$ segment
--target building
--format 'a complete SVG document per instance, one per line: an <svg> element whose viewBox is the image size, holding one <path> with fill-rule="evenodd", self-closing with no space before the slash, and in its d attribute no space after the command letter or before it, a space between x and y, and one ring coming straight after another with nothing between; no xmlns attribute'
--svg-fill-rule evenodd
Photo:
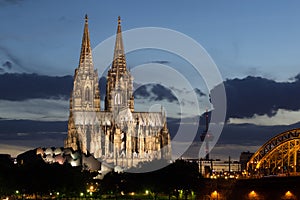
<svg viewBox="0 0 300 200"><path fill-rule="evenodd" d="M97 160L91 155L82 154L82 152L78 151L74 151L70 148L57 147L53 147L43 148L40 147L35 150L36 151L36 155L41 156L44 162L48 163L49 164L57 163L62 165L65 163L69 163L71 166L76 167L81 166L83 169L91 171L99 171L101 167L101 163ZM31 156L34 157L36 156Z"/></svg>
<svg viewBox="0 0 300 200"><path fill-rule="evenodd" d="M70 98L70 112L68 126L68 135L65 141L65 147L75 150L79 149L84 153L90 153L96 158L103 162L124 168L129 168L136 165L140 162L150 161L156 159L165 159L169 160L171 157L171 150L170 135L167 126L166 117L163 111L159 112L135 112L134 107L133 84L133 78L127 68L122 38L121 23L120 16L118 22L113 60L108 72L107 77L105 103L104 109L100 109L100 95L98 83L98 75L93 65L92 52L90 41L88 26L88 18L86 15L80 56L78 68L75 70L73 91Z"/></svg>
<svg viewBox="0 0 300 200"><path fill-rule="evenodd" d="M181 158L184 160L197 163L197 164L199 168L199 173L205 178L226 178L224 179L231 178L238 178L241 173L241 164L237 161L228 160L227 161L223 161L219 159L213 160L215 159L208 159L210 160L205 159L201 159Z"/></svg>
<svg viewBox="0 0 300 200"><path fill-rule="evenodd" d="M240 155L241 170L243 171L246 170L247 166L247 162L251 159L251 157L255 154L248 151L246 152L242 152Z"/></svg>

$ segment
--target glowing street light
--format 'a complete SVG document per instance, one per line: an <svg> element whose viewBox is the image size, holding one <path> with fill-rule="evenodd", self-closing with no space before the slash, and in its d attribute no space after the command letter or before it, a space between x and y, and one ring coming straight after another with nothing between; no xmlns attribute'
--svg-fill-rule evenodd
<svg viewBox="0 0 300 200"><path fill-rule="evenodd" d="M92 184L89 189L91 190L89 191L94 191L94 186Z"/></svg>
<svg viewBox="0 0 300 200"><path fill-rule="evenodd" d="M219 194L215 189L215 191L211 193L211 199L218 199L219 198Z"/></svg>
<svg viewBox="0 0 300 200"><path fill-rule="evenodd" d="M284 199L294 199L295 197L295 196L292 192L288 191L287 191L284 196Z"/></svg>
<svg viewBox="0 0 300 200"><path fill-rule="evenodd" d="M249 199L254 199L258 198L258 194L253 190L248 194Z"/></svg>

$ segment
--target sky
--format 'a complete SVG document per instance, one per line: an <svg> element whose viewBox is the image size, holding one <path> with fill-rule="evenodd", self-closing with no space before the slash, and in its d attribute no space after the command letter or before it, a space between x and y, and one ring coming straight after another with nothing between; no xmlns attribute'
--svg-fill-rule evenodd
<svg viewBox="0 0 300 200"><path fill-rule="evenodd" d="M77 65L80 46L82 27L84 15L88 13L90 20L90 30L93 47L115 33L117 16L122 16L123 30L145 27L158 27L167 28L178 31L194 39L206 49L219 68L224 78L243 77L250 75L257 75L281 81L288 80L298 73L300 42L298 38L300 34L299 21L299 2L295 1L284 2L280 1L216 1L190 1L186 3L179 1L133 1L129 2L117 1L106 1L102 2L90 1L85 2L77 1L28 1L16 0L10 1L2 0L0 4L0 19L1 27L0 50L18 60L16 64L25 71L46 74L60 75L73 74L74 69Z"/></svg>
<svg viewBox="0 0 300 200"><path fill-rule="evenodd" d="M66 1L0 0L0 73L35 73L41 76L61 77L74 74L74 70L78 64L84 20L84 15L88 13L91 44L94 49L115 34L118 16L122 17L122 30L126 31L138 28L154 27L173 30L186 36L202 46L204 52L220 72L221 79L226 81L228 107L228 114L226 118L228 126L220 138L221 142L215 149L215 155L219 156L226 146L229 154L234 154L236 158L239 152L246 150L254 151L270 137L275 134L295 126L300 116L300 105L287 99L281 101L280 96L289 95L291 90L295 94L299 88L297 76L300 71L300 11L300 1L233 1L165 1ZM33 90L24 90L10 81L26 80L23 85L30 82L32 77L10 77L2 82L0 101L0 117L4 120L28 120L48 122L59 122L66 121L68 116L68 94L70 79L60 80L66 84L59 90L52 90L58 81L43 77L39 79L39 83L52 83L51 92L44 94L40 87ZM187 112L198 111L188 102L190 93L194 93L193 89L198 88L201 92L197 94L202 114L209 105L208 91L213 88L205 88L205 82L191 71L189 71L190 63L174 54L166 52L145 50L128 53L127 58L127 65L133 67L139 65L143 67L148 64L166 64L176 69L188 79L192 84L191 88L187 88L181 82L171 81L171 85L167 85L173 92L177 90L179 95L185 94L184 104ZM20 139L28 135L31 129L25 131L21 128L13 133L2 131L3 136L0 140L0 153L14 149L18 152L30 148L43 145L57 145L57 141L44 137L39 137L40 140ZM156 98L160 93L152 93L151 99L137 99L137 108L144 109L147 102L154 106L161 103L167 107L171 116L175 116L178 111L178 104L168 98L164 90L165 99ZM230 135L226 138L226 132L238 132L242 126L249 129L249 135L255 129L259 142L237 140L235 149L228 140ZM65 137L65 131L61 128L55 132L60 133L59 139ZM112 56L113 52L113 47L106 52ZM15 138L7 139L9 134L15 134ZM46 135L43 130L37 130L37 133ZM261 77L261 79L247 78L248 76ZM140 76L144 81L149 76ZM242 138L243 134L233 136ZM23 97L16 98L21 92ZM243 148L247 142L249 148ZM268 132L264 135L258 131ZM39 94L43 94L37 96L28 94ZM166 77L171 74L163 73ZM176 88L171 86L176 83ZM28 87L34 88L29 83Z"/></svg>

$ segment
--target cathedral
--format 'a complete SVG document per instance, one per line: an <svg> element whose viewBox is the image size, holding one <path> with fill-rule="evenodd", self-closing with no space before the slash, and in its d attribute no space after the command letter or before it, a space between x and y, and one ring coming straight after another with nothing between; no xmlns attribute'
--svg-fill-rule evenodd
<svg viewBox="0 0 300 200"><path fill-rule="evenodd" d="M68 134L64 146L76 150L80 150L86 154L90 153L101 162L124 168L136 167L139 163L151 161L157 159L171 160L171 148L170 135L167 126L166 117L163 111L157 112L138 112L134 110L133 79L127 67L123 44L120 17L118 19L118 24L113 59L108 71L106 79L106 95L103 110L100 105L100 98L98 74L93 65L92 50L90 43L90 39L88 25L88 18L86 14L85 20L83 37L78 67L75 69L73 90L70 99L70 111L68 125Z"/></svg>

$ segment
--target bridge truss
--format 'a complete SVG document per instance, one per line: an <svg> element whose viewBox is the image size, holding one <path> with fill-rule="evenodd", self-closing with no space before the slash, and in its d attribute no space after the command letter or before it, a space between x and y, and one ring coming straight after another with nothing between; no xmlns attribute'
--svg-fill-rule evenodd
<svg viewBox="0 0 300 200"><path fill-rule="evenodd" d="M247 171L250 176L257 176L280 175L300 175L300 128L289 130L278 135L272 138L263 145L258 150L251 158L247 164Z"/></svg>

